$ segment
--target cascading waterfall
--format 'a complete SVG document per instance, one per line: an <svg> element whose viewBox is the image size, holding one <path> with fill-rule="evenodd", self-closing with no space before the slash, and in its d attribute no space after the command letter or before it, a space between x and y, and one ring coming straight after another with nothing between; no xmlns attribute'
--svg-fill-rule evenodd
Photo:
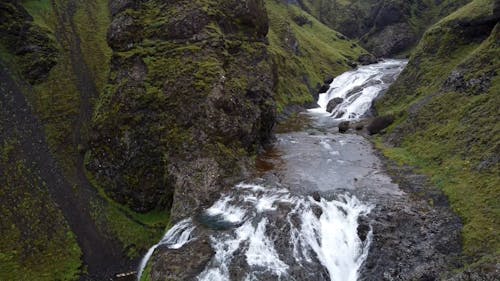
<svg viewBox="0 0 500 281"><path fill-rule="evenodd" d="M246 280L289 280L289 269L296 266L305 267L320 263L327 271L331 281L356 281L360 267L367 255L370 242L370 234L364 242L357 235L358 218L369 213L371 207L362 203L353 196L341 195L337 199L316 201L310 196L293 195L285 188L269 188L264 186L251 184L238 184L230 195L224 195L211 207L204 212L200 219L206 225L225 230L216 232L211 238L211 245L216 253L203 272L196 279L200 281L229 281L232 261L237 258L243 258L248 267L242 270ZM195 227L190 219L176 224L165 236L161 242L151 248L141 263L139 271L139 278L151 255L158 245L166 245L170 248L179 248L191 239L197 239L189 236ZM287 209L282 221L271 216ZM279 248L275 246L276 240L281 240ZM271 231L275 235L268 235Z"/></svg>
<svg viewBox="0 0 500 281"><path fill-rule="evenodd" d="M177 249L197 238L192 236L196 228L196 235L209 235L214 255L197 277L197 281L262 280L286 280L357 281L360 268L367 257L372 235L370 226L363 225L362 232L358 232L358 220L370 213L371 205L363 203L345 191L354 188L345 186L340 190L328 187L332 180L332 173L319 173L306 177L304 182L330 192L322 198L293 193L275 182L269 187L263 184L240 184L235 187L198 216L181 221L169 230L158 244L151 247L141 262L138 271L139 280L153 252L161 245L171 249ZM326 93L320 94L318 102L320 107L309 111L320 116L331 116L338 120L355 120L363 117L370 108L373 100L395 80L406 64L404 60L387 60L377 64L360 67L356 70L347 72L334 79ZM317 144L320 148L330 151L327 157L340 157L339 151L331 151L333 138L323 137ZM360 160L352 157L344 160L337 159L338 163ZM334 178L346 185L353 184L345 179ZM315 190L307 185L303 190ZM333 160L328 158L327 165L331 165ZM338 140L341 147L345 144L342 140ZM295 144L296 140L290 140L290 144ZM294 150L298 156L302 153ZM317 118L329 120L332 118Z"/></svg>
<svg viewBox="0 0 500 281"><path fill-rule="evenodd" d="M141 261L138 270L138 280L140 280L143 272L145 268L155 249L159 246L164 245L171 249L179 249L185 244L192 240L191 234L195 227L192 223L192 219L185 219L173 226L164 236L160 242L150 248L146 254Z"/></svg>
<svg viewBox="0 0 500 281"><path fill-rule="evenodd" d="M341 120L356 120L363 117L371 107L372 101L392 84L408 62L404 60L385 60L379 63L360 67L358 69L344 73L333 80L328 91L319 95L318 102L319 108L312 109L311 112L322 113L327 113L336 119ZM336 98L339 100L338 104L333 108L331 113L326 112L329 102Z"/></svg>

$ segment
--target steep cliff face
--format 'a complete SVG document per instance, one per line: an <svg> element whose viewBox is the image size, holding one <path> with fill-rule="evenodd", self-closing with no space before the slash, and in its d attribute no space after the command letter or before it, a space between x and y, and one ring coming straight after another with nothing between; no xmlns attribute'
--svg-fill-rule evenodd
<svg viewBox="0 0 500 281"><path fill-rule="evenodd" d="M480 256L482 262L489 263L497 261L500 247L498 236L500 226L498 221L500 185L499 172L500 139L498 107L500 109L500 79L498 73L500 66L500 9L498 1L486 0L475 0L437 23L428 30L412 56L408 65L398 80L378 103L377 108L381 114L393 114L397 120L383 139L392 146L386 148L387 155L398 160L421 168L448 195L454 209L463 219L464 223L463 235L464 249L471 261L477 261ZM484 268L485 274L491 269Z"/></svg>
<svg viewBox="0 0 500 281"><path fill-rule="evenodd" d="M391 0L378 1L377 0L302 0L297 2L302 8L311 12L327 25L351 38L358 38L361 44L377 56L386 57L407 52L418 43L424 31L434 23L468 2L470 0L448 0L444 1L428 0L413 0L409 1Z"/></svg>
<svg viewBox="0 0 500 281"><path fill-rule="evenodd" d="M207 202L225 186L224 179L240 175L245 166L236 164L255 151L268 140L274 123L275 108L272 93L276 84L265 44L268 26L267 16L263 1L246 1L227 1L222 4L209 1L177 1L173 3L160 1L128 1L126 5L112 1L114 17L108 32L108 42L114 51L109 82L101 97L94 115L87 167L101 187L116 201L140 212L172 209L173 218L181 218L194 212L198 206Z"/></svg>

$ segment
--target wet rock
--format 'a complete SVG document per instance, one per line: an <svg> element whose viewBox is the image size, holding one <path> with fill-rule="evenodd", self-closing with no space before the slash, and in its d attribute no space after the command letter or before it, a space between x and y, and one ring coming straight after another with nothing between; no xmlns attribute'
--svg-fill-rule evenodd
<svg viewBox="0 0 500 281"><path fill-rule="evenodd" d="M362 242L366 241L367 236L370 230L370 229L369 225L368 225L364 223L358 225L357 230L358 237L359 237Z"/></svg>
<svg viewBox="0 0 500 281"><path fill-rule="evenodd" d="M376 57L370 54L363 54L358 57L358 62L362 65L367 65L377 63L378 61Z"/></svg>
<svg viewBox="0 0 500 281"><path fill-rule="evenodd" d="M52 38L56 37L49 30L36 24L33 19L19 1L8 0L0 2L0 41L7 51L16 56L16 66L26 81L33 85L43 82L49 74L51 69L57 64L58 56L58 47L56 41Z"/></svg>
<svg viewBox="0 0 500 281"><path fill-rule="evenodd" d="M344 116L345 112L344 111L340 111L333 117L337 119L339 118L342 118Z"/></svg>
<svg viewBox="0 0 500 281"><path fill-rule="evenodd" d="M321 200L321 197L319 193L320 192L313 192L312 195L313 199L318 202L322 201Z"/></svg>
<svg viewBox="0 0 500 281"><path fill-rule="evenodd" d="M321 93L325 93L329 90L330 86L329 84L323 84L319 89L319 91L317 92Z"/></svg>
<svg viewBox="0 0 500 281"><path fill-rule="evenodd" d="M358 64L356 62L350 61L348 61L346 62L348 66L354 69L358 67Z"/></svg>
<svg viewBox="0 0 500 281"><path fill-rule="evenodd" d="M355 130L358 131L364 130L363 129L365 125L366 124L361 123L357 123L355 126Z"/></svg>
<svg viewBox="0 0 500 281"><path fill-rule="evenodd" d="M150 261L151 265L150 280L156 281L163 280L173 280L177 281L190 280L194 280L197 275L202 271L215 253L214 252L210 244L209 236L205 235L198 238L179 249L169 249L161 246L156 250L152 260Z"/></svg>
<svg viewBox="0 0 500 281"><path fill-rule="evenodd" d="M348 121L345 121L341 122L338 126L339 132L341 133L345 133L349 130L350 124L350 122Z"/></svg>
<svg viewBox="0 0 500 281"><path fill-rule="evenodd" d="M388 116L382 116L374 118L371 122L367 127L368 133L371 135L379 133L386 128L391 125L394 121L394 117L390 115L386 115Z"/></svg>
<svg viewBox="0 0 500 281"><path fill-rule="evenodd" d="M327 112L332 113L335 108L344 101L344 99L339 97L336 97L329 101L327 105Z"/></svg>
<svg viewBox="0 0 500 281"><path fill-rule="evenodd" d="M323 211L320 207L316 206L312 206L312 210L315 216L319 219L323 213Z"/></svg>
<svg viewBox="0 0 500 281"><path fill-rule="evenodd" d="M329 76L324 79L324 84L328 84L329 85L334 81L334 77L333 76Z"/></svg>
<svg viewBox="0 0 500 281"><path fill-rule="evenodd" d="M461 254L461 230L462 226L459 217L453 213L446 201L435 204L428 203L443 195L441 190L431 184L426 177L415 173L409 167L401 166L391 161L386 161L386 169L399 186L406 194L402 196L383 198L379 201L368 217L373 230L373 237L369 254L361 271L360 280L365 281L392 280L443 280L442 272L450 272L461 266L460 260Z"/></svg>

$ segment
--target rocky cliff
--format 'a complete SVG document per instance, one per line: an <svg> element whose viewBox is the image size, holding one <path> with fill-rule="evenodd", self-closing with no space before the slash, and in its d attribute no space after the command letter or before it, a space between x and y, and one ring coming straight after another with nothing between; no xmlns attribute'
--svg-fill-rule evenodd
<svg viewBox="0 0 500 281"><path fill-rule="evenodd" d="M114 16L108 32L108 43L113 49L110 78L94 113L87 167L96 181L113 200L142 213L156 209L171 210L174 220L192 214L200 205L208 203L226 185L224 181L241 173L245 165L237 165L248 155L255 152L269 139L275 118L273 92L276 82L265 43L268 27L267 15L263 1L238 1L216 4L209 1L178 1L174 3L130 1L126 4L114 0L111 5L117 7L111 11Z"/></svg>
<svg viewBox="0 0 500 281"><path fill-rule="evenodd" d="M376 105L381 115L392 115L396 117L395 125L391 126L382 140L386 143L385 154L401 163L420 167L421 171L430 176L433 182L447 194L455 211L463 218L463 247L467 256L466 263L471 263L480 273L465 273L451 280L490 280L498 270L499 233L500 225L498 220L500 185L498 174L499 169L500 139L498 110L500 103L500 80L498 75L500 52L500 6L498 1L475 0L437 23L428 30L412 55L408 66L394 85Z"/></svg>
<svg viewBox="0 0 500 281"><path fill-rule="evenodd" d="M388 57L409 52L419 41L422 35L428 27L439 20L470 1L466 0L448 0L444 1L430 0L413 0L409 1L391 0L380 1L376 0L299 0L295 3L318 17L323 23L353 39L359 39L361 45L380 57Z"/></svg>

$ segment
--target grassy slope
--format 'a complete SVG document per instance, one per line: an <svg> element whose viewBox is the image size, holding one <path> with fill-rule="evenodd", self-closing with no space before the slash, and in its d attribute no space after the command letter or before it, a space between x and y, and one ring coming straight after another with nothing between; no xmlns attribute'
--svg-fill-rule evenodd
<svg viewBox="0 0 500 281"><path fill-rule="evenodd" d="M396 114L398 118L386 140L391 140L401 144L396 148L379 143L386 155L402 163L419 167L421 171L430 176L435 184L444 190L449 197L452 207L463 219L464 226L463 233L464 252L475 261L479 259L487 260L491 258L498 259L500 252L500 240L498 236L500 232L500 186L499 165L494 160L500 152L500 132L498 110L500 106L500 78L496 72L500 67L499 24L484 41L466 37L457 23L485 19L492 14L493 0L476 0L442 20L428 30L412 56L409 65L400 78L378 104L377 108L381 114ZM464 72L466 81L493 73L490 86L487 92L474 92L473 88L462 93L445 86L445 82L454 69ZM492 160L492 165L484 167L484 163Z"/></svg>
<svg viewBox="0 0 500 281"><path fill-rule="evenodd" d="M342 35L321 23L312 16L293 5L286 5L274 0L267 0L266 5L270 21L270 29L268 37L270 42L269 49L278 68L278 84L277 95L278 109L282 110L287 104L302 104L314 101L310 91L317 90L317 84L322 83L325 77L338 75L351 68L347 65L347 61L356 61L360 54L368 53L352 41L344 40ZM293 40L293 38L298 42L299 54L295 54L287 45L286 40ZM306 17L311 23L299 26L293 19L299 17Z"/></svg>
<svg viewBox="0 0 500 281"><path fill-rule="evenodd" d="M34 23L50 31L50 35L57 41L59 52L58 63L51 71L47 79L26 91L26 95L44 125L47 141L53 153L63 167L68 181L72 182L76 190L83 189L78 180L78 164L80 157L79 150L83 147L77 140L76 134L82 134L85 142L86 124L77 125L81 117L82 95L77 88L77 77L72 67L71 54L71 46L74 42L70 35L74 34L79 37L82 56L99 93L108 79L111 52L106 42L106 32L110 21L107 1L103 0L84 2L78 1L73 18L74 30L68 21L59 21L57 16L66 11L69 0L24 0L21 5L34 17ZM4 195L21 200L16 210L12 206L2 209L2 214L10 214L15 211L18 216L4 215L1 222L14 227L13 221L20 217L29 225L34 225L32 233L34 240L24 240L28 243L21 242L15 228L3 233L0 243L5 250L0 255L2 262L0 269L0 280L66 280L75 279L79 270L81 253L76 243L74 235L50 198L43 190L47 188L43 183L31 178L36 173L23 164L27 159L9 159L4 161L20 164L4 179L1 191ZM106 235L121 242L124 250L131 258L137 257L160 238L169 221L168 212L158 211L147 214L137 214L103 196L105 204L97 198L89 203L89 209L100 230ZM17 57L6 50L0 42L0 58L7 63L11 71L17 73ZM46 247L27 251L28 256L18 256L23 253L19 248L35 242ZM40 218L32 215L40 208L49 210L51 214ZM52 235L43 234L44 226L54 225ZM0 150L7 158L10 146L4 144ZM89 99L91 107L94 103L94 99ZM62 228L54 227L61 224Z"/></svg>
<svg viewBox="0 0 500 281"><path fill-rule="evenodd" d="M61 212L51 199L45 183L37 172L31 168L31 162L24 157L22 149L14 135L0 144L0 201L0 214L2 218L0 224L1 233L0 244L0 280L77 280L80 273L81 267L80 257L81 253L74 235L69 228ZM6 124L0 124L0 130L4 129Z"/></svg>
<svg viewBox="0 0 500 281"><path fill-rule="evenodd" d="M55 1L55 6L51 6L49 0L35 1L25 1L24 5L39 25L50 27L53 32L62 28L67 34L58 38L63 53L59 63L55 66L46 82L36 86L35 91L37 98L32 99L44 122L48 141L56 156L66 169L67 176L70 180L76 178L79 153L82 144L76 142L76 134L84 134L83 141L85 141L88 124L76 125L77 121L82 119L80 109L82 101L82 93L78 92L77 77L72 69L69 45L73 43L68 37L74 31L80 39L80 47L84 61L89 70L98 93L102 92L107 81L109 73L109 63L112 52L106 41L106 33L110 22L108 6L108 1L102 0L90 2L78 2L73 19L76 29L72 30L67 22L61 28L61 23L57 22L53 9L57 8L60 12L64 10L68 4L67 0ZM109 204L102 204L100 199L89 202L92 215L101 231L121 242L128 256L134 259L160 238L169 221L169 214L164 211L155 211L149 214L138 214L114 202L105 195L96 183L91 181L94 187L98 188L99 193ZM88 101L92 107L98 97L93 97Z"/></svg>

